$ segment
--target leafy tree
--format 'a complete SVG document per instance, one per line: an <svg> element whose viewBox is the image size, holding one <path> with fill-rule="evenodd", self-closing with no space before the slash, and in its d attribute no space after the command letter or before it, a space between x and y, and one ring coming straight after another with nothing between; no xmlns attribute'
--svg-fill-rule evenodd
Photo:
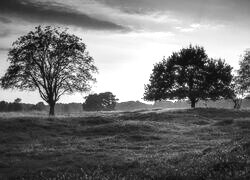
<svg viewBox="0 0 250 180"><path fill-rule="evenodd" d="M230 97L234 103L234 108L239 109L240 109L242 102L243 99L249 94L250 90L250 51L246 51L242 59L239 63L240 67L238 71L236 77L235 75L231 84L231 89L232 87L233 92Z"/></svg>
<svg viewBox="0 0 250 180"><path fill-rule="evenodd" d="M59 28L53 28L49 26L43 27L39 26L34 29L36 30L30 32L26 35L22 36L15 41L11 50L9 51L8 58L10 65L5 75L1 79L1 86L6 89L9 88L17 88L23 90L38 90L42 99L48 103L50 107L49 115L54 115L54 108L56 103L63 94L77 92L84 92L90 89L89 81L95 81L95 78L91 74L97 72L97 68L93 65L93 59L86 50L86 46L79 37L67 33L67 30L62 30Z"/></svg>
<svg viewBox="0 0 250 180"><path fill-rule="evenodd" d="M196 103L200 100L216 100L223 97L227 97L227 95L231 93L230 84L232 77L231 72L232 68L219 58L219 60L209 59L203 47L189 45L191 46L182 49L178 52L174 52L166 61L166 59L154 65L153 72L150 77L149 84L145 86L145 90L144 97L145 100L153 100L153 101L169 99L189 99L192 108L194 108Z"/></svg>
<svg viewBox="0 0 250 180"><path fill-rule="evenodd" d="M232 99L232 100L234 104L234 109L240 109L241 105L245 95L245 91L244 90L240 84L241 81L240 80L238 76L234 76L232 81L231 83L232 93L231 93L229 98Z"/></svg>
<svg viewBox="0 0 250 180"><path fill-rule="evenodd" d="M82 106L83 108L83 110L88 111L100 111L102 109L101 105L100 101L101 102L98 94L94 93L96 94L91 94L85 97L85 101Z"/></svg>
<svg viewBox="0 0 250 180"><path fill-rule="evenodd" d="M119 100L110 92L106 92L104 93L96 94L92 94L86 97L85 103L83 103L83 110L90 111L107 111L114 110L116 105L116 102Z"/></svg>
<svg viewBox="0 0 250 180"><path fill-rule="evenodd" d="M240 66L239 70L237 71L238 77L238 83L241 87L242 89L245 93L249 93L250 91L250 51L246 51L245 54L244 54L242 59L239 64Z"/></svg>

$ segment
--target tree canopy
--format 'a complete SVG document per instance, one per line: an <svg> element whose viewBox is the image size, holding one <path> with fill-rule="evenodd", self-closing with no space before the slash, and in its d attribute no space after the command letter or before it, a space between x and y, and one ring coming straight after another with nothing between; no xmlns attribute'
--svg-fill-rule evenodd
<svg viewBox="0 0 250 180"><path fill-rule="evenodd" d="M234 104L234 108L239 109L241 106L242 100L249 95L250 89L250 51L246 51L239 63L240 67L238 71L237 69L237 74L235 75L231 84L232 92L231 96L229 97L233 100Z"/></svg>
<svg viewBox="0 0 250 180"><path fill-rule="evenodd" d="M242 89L245 93L249 93L250 91L250 51L246 51L239 63L240 67L238 71L237 70L238 84L240 84L240 85Z"/></svg>
<svg viewBox="0 0 250 180"><path fill-rule="evenodd" d="M48 103L50 107L49 115L54 115L54 108L55 104L63 94L67 93L82 92L88 91L90 88L90 82L96 81L92 74L98 71L96 67L95 67L93 58L88 53L86 50L86 46L79 37L68 33L67 30L63 30L59 28L54 28L50 26L43 27L39 26L34 29L36 30L30 32L26 35L22 36L16 40L8 54L8 60L10 64L5 75L1 79L1 86L6 89L9 88L17 88L23 90L38 90L42 99Z"/></svg>
<svg viewBox="0 0 250 180"><path fill-rule="evenodd" d="M189 47L181 49L179 52L175 52L169 57L154 65L153 72L150 77L149 83L145 87L144 100L156 101L170 99L189 99L191 105L194 109L196 103L200 100L208 100L206 99L216 100L223 97L227 97L228 94L231 93L230 84L232 77L231 71L232 67L220 59L217 60L209 58L208 57L203 47L190 45Z"/></svg>
<svg viewBox="0 0 250 180"><path fill-rule="evenodd" d="M107 111L114 110L116 105L116 102L119 100L110 92L103 92L105 93L96 94L92 94L86 97L86 99L84 103L83 104L83 110L88 111Z"/></svg>

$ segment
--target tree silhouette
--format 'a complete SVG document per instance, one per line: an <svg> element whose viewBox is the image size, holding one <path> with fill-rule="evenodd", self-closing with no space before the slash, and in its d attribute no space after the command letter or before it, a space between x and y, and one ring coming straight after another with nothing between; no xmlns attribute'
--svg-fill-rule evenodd
<svg viewBox="0 0 250 180"><path fill-rule="evenodd" d="M42 102L38 102L38 103L32 106L31 109L32 110L42 111L45 110L46 107L44 103Z"/></svg>
<svg viewBox="0 0 250 180"><path fill-rule="evenodd" d="M54 108L56 103L63 94L77 92L84 92L90 90L90 81L95 81L95 78L91 74L97 72L97 68L93 65L93 59L86 50L86 46L79 37L67 33L67 30L62 30L59 28L53 28L49 26L43 27L39 26L34 29L36 30L30 32L26 35L22 36L15 41L12 48L9 52L8 57L10 64L5 75L1 79L1 86L6 89L9 88L17 88L23 90L38 90L42 99L48 103L50 107L49 115L54 115Z"/></svg>
<svg viewBox="0 0 250 180"><path fill-rule="evenodd" d="M191 46L182 49L178 52L174 52L167 60L163 58L163 61L156 64L153 69L153 72L150 77L149 84L145 86L145 90L144 97L145 100L153 100L153 101L169 99L184 99L188 98L191 104L191 107L194 108L196 103L200 100L208 100L206 99L216 100L222 97L227 97L228 94L231 93L230 84L232 77L231 72L232 68L223 61L219 59L220 60L209 59L203 47L189 45Z"/></svg>
<svg viewBox="0 0 250 180"><path fill-rule="evenodd" d="M14 103L21 103L22 100L20 98L16 98L14 101Z"/></svg>

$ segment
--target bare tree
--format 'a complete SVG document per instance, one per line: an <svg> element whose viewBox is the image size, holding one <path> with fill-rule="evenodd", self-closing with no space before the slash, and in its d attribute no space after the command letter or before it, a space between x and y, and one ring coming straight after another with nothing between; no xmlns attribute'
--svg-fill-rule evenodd
<svg viewBox="0 0 250 180"><path fill-rule="evenodd" d="M62 30L59 28L53 28L49 26L43 27L39 26L34 29L36 30L30 32L26 35L22 36L16 41L13 44L8 55L8 60L10 64L5 74L1 79L1 86L6 89L9 88L17 88L23 90L38 90L42 99L48 103L50 107L49 115L55 115L54 108L56 103L63 94L77 92L84 92L90 89L90 82L96 81L92 74L97 72L97 69L94 65L93 59L86 50L86 46L78 36L67 33L67 30Z"/></svg>

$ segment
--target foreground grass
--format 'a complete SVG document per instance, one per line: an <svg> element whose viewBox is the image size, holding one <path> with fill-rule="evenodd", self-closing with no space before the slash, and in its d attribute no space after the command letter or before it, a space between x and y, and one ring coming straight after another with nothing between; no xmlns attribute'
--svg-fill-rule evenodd
<svg viewBox="0 0 250 180"><path fill-rule="evenodd" d="M59 117L51 118L44 116L12 116L2 115L0 119L0 179L250 179L250 111L239 111L220 109L184 109L169 111L160 110L146 111L102 113L90 113L77 117Z"/></svg>

